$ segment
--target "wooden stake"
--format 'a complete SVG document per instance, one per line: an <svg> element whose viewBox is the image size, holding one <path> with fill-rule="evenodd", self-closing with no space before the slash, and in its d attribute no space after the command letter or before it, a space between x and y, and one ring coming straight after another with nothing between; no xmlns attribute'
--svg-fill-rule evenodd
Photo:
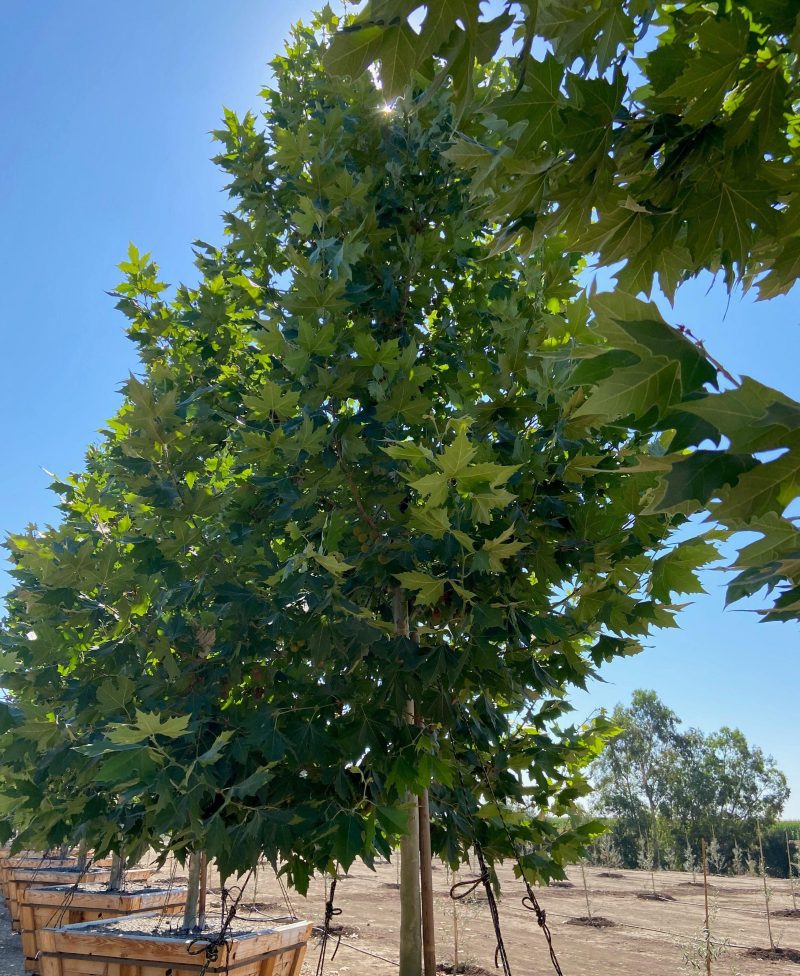
<svg viewBox="0 0 800 976"><path fill-rule="evenodd" d="M456 899L451 899L452 907L453 929L453 976L456 976L459 970L459 943L458 920ZM453 885L457 883L457 872L453 872L452 881Z"/></svg>
<svg viewBox="0 0 800 976"><path fill-rule="evenodd" d="M793 909L797 911L796 895L793 882L793 863L788 832L785 832L785 836L788 862L788 874L790 890L793 904Z"/></svg>
<svg viewBox="0 0 800 976"><path fill-rule="evenodd" d="M424 970L425 976L436 976L435 918L434 913L429 799L427 788L419 797L419 826L420 880L422 924L422 943Z"/></svg>
<svg viewBox="0 0 800 976"><path fill-rule="evenodd" d="M771 953L775 951L775 945L773 939L771 928L770 909L770 902L766 876L766 872L760 823L758 825L758 836L760 852L761 868L766 910L766 919Z"/></svg>
<svg viewBox="0 0 800 976"><path fill-rule="evenodd" d="M583 882L586 903L589 923L593 925L593 921L589 896L588 889L583 862L581 860L580 865Z"/></svg>
<svg viewBox="0 0 800 976"><path fill-rule="evenodd" d="M421 976L422 956L420 882L419 819L418 800L409 793L407 797L408 821L407 831L401 839L400 890L400 960L399 976ZM403 589L399 587L394 590L393 603L393 614L395 633L399 636L409 637L408 606ZM405 714L406 721L413 725L415 718L414 702L406 702Z"/></svg>
<svg viewBox="0 0 800 976"><path fill-rule="evenodd" d="M208 860L207 855L204 851L200 856L200 872L198 898L198 926L201 930L205 927L206 919L207 881L208 871Z"/></svg>
<svg viewBox="0 0 800 976"><path fill-rule="evenodd" d="M701 853L703 874L705 912L704 928L705 932L705 952L706 970L707 976L711 976L711 939L709 913L708 890L707 865L706 843L704 837L701 841Z"/></svg>

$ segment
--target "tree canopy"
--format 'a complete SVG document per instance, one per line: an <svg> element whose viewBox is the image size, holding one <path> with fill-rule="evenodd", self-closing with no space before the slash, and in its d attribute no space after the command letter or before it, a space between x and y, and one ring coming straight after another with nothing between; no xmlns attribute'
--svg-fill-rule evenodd
<svg viewBox="0 0 800 976"><path fill-rule="evenodd" d="M532 878L549 878L598 829L596 823L560 833L543 815L567 810L589 787L582 770L600 749L609 723L564 727L566 689L583 685L607 659L636 652L652 628L674 624L676 594L698 591L696 569L717 557L713 543L675 533L726 482L759 468L755 444L730 452L686 451L710 434L704 415L732 395L716 392L717 368L688 336L665 322L654 305L621 293L587 296L574 280L580 258L555 237L531 252L493 247L492 222L472 204L476 182L452 157L458 113L446 84L413 110L386 107L386 92L366 73L354 81L330 76L321 60L334 19L324 13L311 28L297 28L264 96L265 127L229 112L217 135L232 202L223 247L196 243L199 283L169 292L151 258L131 248L117 296L143 364L82 473L53 485L62 498L60 525L9 539L16 583L2 635L6 727L1 790L21 829L18 844L63 836L75 827L81 801L94 790L116 799L97 811L93 838L99 850L121 844L205 850L227 872L250 867L264 853L302 890L312 872L385 853L404 829L408 795L431 787L434 851L456 864L478 836L490 860L511 854L496 799L516 839L527 843L522 865ZM502 92L504 75L487 67L481 85ZM674 434L676 416L692 416L692 433ZM406 722L407 701L415 701L418 723ZM664 461L670 448L684 467Z"/></svg>
<svg viewBox="0 0 800 976"><path fill-rule="evenodd" d="M763 299L789 290L800 273L797 187L800 168L797 107L800 6L797 2L703 3L666 4L653 0L507 2L497 17L482 11L480 0L452 0L434 5L411 0L373 0L341 24L326 61L332 71L354 77L375 66L386 96L413 113L442 86L452 83L457 127L448 156L472 176L470 196L490 221L496 251L511 247L531 252L560 239L562 248L613 269L621 290L646 297L657 285L670 298L681 282L704 271L722 275L729 288L756 286ZM724 374L733 387L712 404L703 399L670 417L676 433L663 465L661 504L670 507L701 502L728 531L750 530L760 537L740 553L728 592L730 602L763 590L776 596L764 619L795 620L800 610L800 534L786 511L800 489L800 405L748 376L740 379ZM623 412L644 407L642 392L668 389L666 350L650 348L634 371L621 362L603 376L597 401ZM752 468L741 468L740 451L776 452ZM631 331L633 340L642 342L643 328ZM726 450L708 451L709 441Z"/></svg>

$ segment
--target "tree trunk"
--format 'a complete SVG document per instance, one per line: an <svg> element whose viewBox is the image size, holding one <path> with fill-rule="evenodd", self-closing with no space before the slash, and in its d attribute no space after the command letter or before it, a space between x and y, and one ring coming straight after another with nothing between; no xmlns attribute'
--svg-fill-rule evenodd
<svg viewBox="0 0 800 976"><path fill-rule="evenodd" d="M196 930L198 923L198 912L200 897L202 858L201 853L192 853L189 858L188 871L187 896L183 919L183 931L190 932Z"/></svg>
<svg viewBox="0 0 800 976"><path fill-rule="evenodd" d="M208 866L208 859L207 855L204 851L200 856L200 879L198 895L198 926L201 930L205 928L206 920L206 906L207 888Z"/></svg>
<svg viewBox="0 0 800 976"><path fill-rule="evenodd" d="M109 883L108 884L108 890L114 892L122 890L124 870L124 859L117 853L113 851Z"/></svg>
<svg viewBox="0 0 800 976"><path fill-rule="evenodd" d="M401 839L400 914L400 963L399 976L421 976L422 953L421 930L420 867L419 836L419 811L417 798L409 793L407 797L408 821L407 831ZM400 636L409 637L408 607L402 588L397 588L394 593L393 610L395 633ZM410 724L414 723L415 718L413 701L406 704L405 717Z"/></svg>
<svg viewBox="0 0 800 976"><path fill-rule="evenodd" d="M79 873L83 875L86 871L88 866L88 845L86 839L80 841L77 854L77 865Z"/></svg>
<svg viewBox="0 0 800 976"><path fill-rule="evenodd" d="M421 903L424 976L436 976L436 956L431 844L430 829L430 816L428 790L426 788L419 798L419 842L421 877Z"/></svg>

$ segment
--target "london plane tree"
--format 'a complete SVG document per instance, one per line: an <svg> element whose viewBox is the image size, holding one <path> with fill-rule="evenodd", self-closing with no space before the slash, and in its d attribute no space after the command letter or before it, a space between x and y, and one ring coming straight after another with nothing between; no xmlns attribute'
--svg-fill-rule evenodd
<svg viewBox="0 0 800 976"><path fill-rule="evenodd" d="M413 822L414 798L430 791L432 849L455 866L478 840L491 863L511 854L511 842L527 842L520 864L532 880L556 876L596 827L558 832L544 815L567 810L588 788L581 771L601 747L606 724L563 728L566 690L584 684L606 660L636 652L651 628L674 625L674 593L697 591L695 569L716 557L713 544L673 534L699 502L659 505L661 457L674 444L674 418L699 401L715 402L716 368L687 337L664 322L654 305L621 293L586 297L575 282L577 257L557 234L529 253L491 248L490 223L471 203L474 181L450 157L455 127L451 89L444 85L413 113L387 106L384 91L366 74L353 81L332 77L321 62L333 16L325 12L311 28L297 28L264 96L265 127L227 111L217 160L231 182L224 246L197 243L198 284L168 292L150 258L131 248L118 298L143 365L82 473L57 483L63 521L56 527L9 539L16 583L3 631L6 739L30 744L2 760L3 801L18 811L21 844L42 826L30 813L54 775L117 797L91 839L98 849L152 847L213 857L224 875L249 869L264 855L302 892L311 874L387 855ZM52 834L73 823L68 791L60 789L45 817ZM746 471L756 460L740 452L724 461ZM649 364L655 356L664 367L654 381ZM616 392L603 380L624 375Z"/></svg>

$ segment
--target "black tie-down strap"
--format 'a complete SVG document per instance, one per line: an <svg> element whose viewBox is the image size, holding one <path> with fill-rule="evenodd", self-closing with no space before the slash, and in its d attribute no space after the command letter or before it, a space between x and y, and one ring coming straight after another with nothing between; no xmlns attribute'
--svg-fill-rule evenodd
<svg viewBox="0 0 800 976"><path fill-rule="evenodd" d="M342 914L342 908L334 908L334 898L337 881L335 877L331 883L327 900L326 899L324 922L321 940L320 951L317 963L316 976L323 976L327 945L331 932L331 922L333 918ZM337 942L331 957L331 962L335 957L341 943L342 935L341 930L338 934Z"/></svg>
<svg viewBox="0 0 800 976"><path fill-rule="evenodd" d="M552 943L552 936L547 921L545 910L540 906L530 883L522 876L526 887L527 893L522 899L522 904L525 909L535 912L537 921L545 937L547 943L552 964L557 976L563 976L563 974Z"/></svg>
<svg viewBox="0 0 800 976"><path fill-rule="evenodd" d="M450 890L450 897L456 900L464 899L482 884L485 890L496 938L495 964L496 968L502 967L504 976L512 976L509 962L501 930L498 906L492 885L490 872L486 864L482 849L479 844L475 843L475 849L480 869L480 873L478 877L459 882L453 885Z"/></svg>
<svg viewBox="0 0 800 976"><path fill-rule="evenodd" d="M504 976L511 976L510 966L501 931L498 906L491 883L491 877L480 845L474 844L481 871L478 877L455 883L450 890L450 897L456 900L466 898L482 884L485 889L497 941L495 956L495 965L498 969L502 965ZM547 921L545 910L541 908L530 884L523 878L527 893L522 900L522 904L525 909L535 912L538 924L542 930L547 943L552 964L557 976L564 976L553 946L551 933Z"/></svg>

